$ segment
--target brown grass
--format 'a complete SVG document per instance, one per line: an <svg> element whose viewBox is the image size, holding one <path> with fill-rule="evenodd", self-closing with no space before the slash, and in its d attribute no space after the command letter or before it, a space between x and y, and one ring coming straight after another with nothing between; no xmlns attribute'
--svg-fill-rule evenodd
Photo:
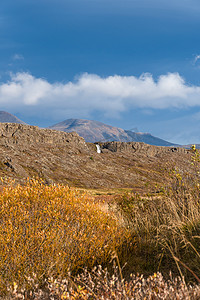
<svg viewBox="0 0 200 300"><path fill-rule="evenodd" d="M139 195L127 194L120 197L116 197L116 201L120 210L130 229L134 238L137 249L133 258L132 252L128 260L130 268L143 273L149 274L153 272L161 270L165 274L169 274L170 269L176 274L195 280L194 273L200 279L200 189L198 183L198 178L189 174L181 174L174 172L170 185L166 186L157 196L140 197Z"/></svg>

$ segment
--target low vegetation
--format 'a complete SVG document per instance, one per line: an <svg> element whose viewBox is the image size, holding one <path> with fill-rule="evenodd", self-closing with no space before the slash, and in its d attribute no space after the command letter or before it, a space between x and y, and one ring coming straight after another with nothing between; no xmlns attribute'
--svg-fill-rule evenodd
<svg viewBox="0 0 200 300"><path fill-rule="evenodd" d="M113 275L111 276L108 271L99 266L90 272L86 269L83 270L83 273L75 277L70 276L70 274L63 279L56 279L50 278L45 281L45 288L39 288L33 277L29 280L33 287L35 288L31 290L23 289L19 290L17 285L15 285L7 299L35 299L39 300L58 299L81 300L91 300L98 299L106 300L111 299L116 300L142 300L146 299L173 300L196 300L200 299L200 285L186 285L184 281L180 277L174 278L171 276L169 280L165 280L162 275L158 272L146 278L142 275L131 275L128 281L123 280L119 274L119 270L115 266Z"/></svg>
<svg viewBox="0 0 200 300"><path fill-rule="evenodd" d="M112 193L110 202L103 203L83 191L74 189L61 185L46 185L40 180L28 180L25 185L5 184L0 193L0 290L2 297L24 299L146 299L191 299L200 299L200 196L199 173L199 154L194 146L191 173L175 170L170 171L171 181L164 186L157 188L157 193L142 196L129 192L114 197ZM110 267L115 264L114 269Z"/></svg>
<svg viewBox="0 0 200 300"><path fill-rule="evenodd" d="M130 235L127 229L118 224L116 220L113 216L102 211L94 202L91 197L62 185L45 185L42 181L34 180L29 180L25 186L18 185L16 186L12 185L4 187L0 194L0 253L1 257L0 264L0 283L1 293L6 293L8 286L16 285L20 287L25 286L29 287L29 279L34 275L39 285L43 285L45 278L52 276L55 278L59 276L64 277L69 271L75 274L86 265L90 268L97 264L104 264L110 260L114 250L120 255L123 244L129 240Z"/></svg>
<svg viewBox="0 0 200 300"><path fill-rule="evenodd" d="M132 259L132 254L128 259L128 263L130 268L138 272L149 274L156 271L162 271L166 276L171 269L174 274L180 275L183 278L196 280L200 281L200 253L200 191L195 182L192 182L190 176L183 178L178 174L174 174L175 178L170 187L166 187L159 195L151 197L141 197L138 195L127 194L116 198L124 219L127 223L134 239L136 246L134 250L136 254L135 259Z"/></svg>

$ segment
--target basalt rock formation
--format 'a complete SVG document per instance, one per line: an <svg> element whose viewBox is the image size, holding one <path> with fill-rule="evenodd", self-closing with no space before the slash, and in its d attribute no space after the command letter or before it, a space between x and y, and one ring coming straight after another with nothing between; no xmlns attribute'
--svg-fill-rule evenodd
<svg viewBox="0 0 200 300"><path fill-rule="evenodd" d="M155 156L160 154L161 153L176 152L181 153L185 153L189 152L186 149L177 147L171 147L155 146L149 145L145 143L133 142L118 142L112 141L114 142L110 142L100 143L102 151L103 153L107 152L104 150L106 149L112 152L118 152L118 153L122 152L135 153L139 152L144 154L149 157Z"/></svg>
<svg viewBox="0 0 200 300"><path fill-rule="evenodd" d="M158 147L136 142L124 143L126 142L114 142L100 143L101 153L97 153L97 148L95 144L91 143L86 143L84 139L74 132L69 133L47 129L40 129L37 127L27 125L4 123L0 123L0 176L12 178L19 182L28 177L39 177L44 179L48 183L57 182L67 184L71 186L90 188L131 188L134 190L141 190L146 185L153 186L157 183L163 183L169 175L169 169L175 167L181 170L191 169L191 151L182 148Z"/></svg>
<svg viewBox="0 0 200 300"><path fill-rule="evenodd" d="M73 152L75 154L87 151L89 151L84 139L74 132L70 133L58 132L54 130L46 129L40 129L35 126L25 125L10 123L6 123L4 124L0 123L0 145L3 146L8 147L12 146L16 148L20 148L22 151L27 150L31 147L41 148L52 144L52 148L65 147L69 153Z"/></svg>

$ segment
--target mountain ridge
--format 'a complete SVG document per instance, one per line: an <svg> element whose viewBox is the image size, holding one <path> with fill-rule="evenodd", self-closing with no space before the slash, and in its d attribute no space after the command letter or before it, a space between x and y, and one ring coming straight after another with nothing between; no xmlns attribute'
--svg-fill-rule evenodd
<svg viewBox="0 0 200 300"><path fill-rule="evenodd" d="M0 122L3 123L15 123L27 125L26 123L15 116L9 113L4 111L0 111Z"/></svg>
<svg viewBox="0 0 200 300"><path fill-rule="evenodd" d="M74 131L84 138L86 142L93 142L91 143L100 142L116 141L123 142L143 142L147 144L158 146L177 146L177 144L174 144L154 136L148 133L138 133L127 130L109 125L103 123L98 121L83 119L68 119L61 122L55 124L49 127L51 129L58 130L66 132L70 132Z"/></svg>
<svg viewBox="0 0 200 300"><path fill-rule="evenodd" d="M71 132L75 131L88 142L93 142L91 143L100 142L109 142L113 141L128 142L143 142L150 145L160 146L175 147L191 148L191 144L185 145L181 145L169 142L160 138L156 137L149 133L135 132L131 130L124 130L124 129L105 124L99 121L95 121L84 119L77 119L71 118L47 127L51 129L67 132ZM28 124L16 117L16 116L4 111L0 111L0 123L14 123L18 124L29 125ZM196 144L196 148L200 150L200 144Z"/></svg>

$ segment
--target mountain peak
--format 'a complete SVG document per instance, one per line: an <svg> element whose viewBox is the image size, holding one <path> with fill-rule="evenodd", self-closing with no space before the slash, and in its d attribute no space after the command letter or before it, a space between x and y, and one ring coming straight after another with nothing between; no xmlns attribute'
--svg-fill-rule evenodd
<svg viewBox="0 0 200 300"><path fill-rule="evenodd" d="M122 129L120 128L111 126L98 121L89 120L83 119L68 119L61 122L51 126L48 128L67 132L71 132L73 131L77 132L80 136L84 138L86 142L93 142L91 143L100 142L116 141L125 142L143 142L147 144L159 146L173 146L174 144L153 136L149 133L140 133Z"/></svg>
<svg viewBox="0 0 200 300"><path fill-rule="evenodd" d="M0 123L15 123L22 124L26 125L27 124L15 116L9 113L4 111L0 111Z"/></svg>

